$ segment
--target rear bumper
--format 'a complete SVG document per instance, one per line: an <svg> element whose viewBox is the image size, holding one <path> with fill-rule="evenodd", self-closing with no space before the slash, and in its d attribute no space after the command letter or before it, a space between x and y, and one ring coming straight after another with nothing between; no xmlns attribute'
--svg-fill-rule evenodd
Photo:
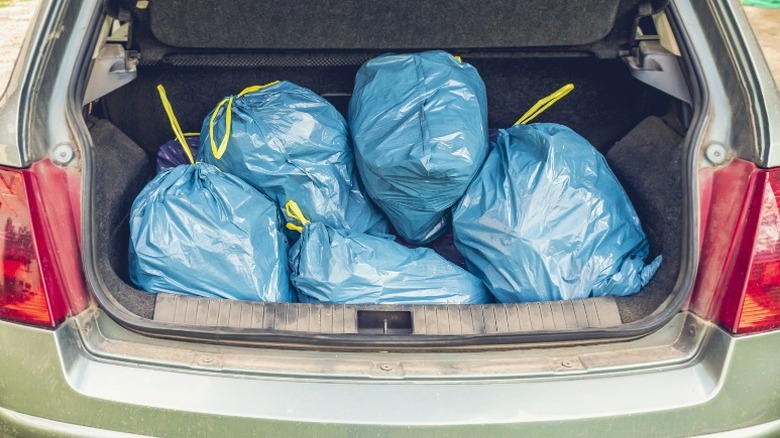
<svg viewBox="0 0 780 438"><path fill-rule="evenodd" d="M3 408L0 408L0 430L4 437L48 437L52 436L60 438L120 438L137 437L141 435L113 431L77 425L24 414Z"/></svg>
<svg viewBox="0 0 780 438"><path fill-rule="evenodd" d="M11 435L4 435L10 438L16 436L54 436L62 438L115 438L140 437L141 435L99 429L60 422L38 417L31 416L0 408L0 425L4 434L12 430ZM708 438L739 438L762 437L774 437L780 435L780 419L769 423L700 436Z"/></svg>
<svg viewBox="0 0 780 438"><path fill-rule="evenodd" d="M72 321L53 332L0 322L0 429L5 435L110 436L109 431L157 436L352 435L410 435L421 432L451 436L497 435L568 436L574 431L584 436L692 436L729 430L729 436L772 436L780 425L780 370L777 366L780 332L733 339L709 324L696 353L683 363L659 363L643 370L590 373L586 368L578 371L508 377L456 376L440 379L409 379L403 376L353 375L334 361L329 369L315 358L324 355L347 357L349 353L275 352L275 373L245 373L223 359L232 347L215 347L152 339L128 353L143 358L145 350L187 344L190 348L169 350L167 363L133 363L108 355L98 357L90 352L89 330L99 330L94 326L77 327ZM284 375L285 360L317 364L305 375ZM407 353L409 361L395 365L411 371L418 356L423 362L431 353ZM132 344L106 339L103 350ZM137 337L113 326L111 335ZM459 353L473 365L474 356L486 353ZM501 353L522 362L523 353ZM265 350L252 351L259 362ZM624 355L639 354L639 350L626 349ZM372 355L361 352L359 363ZM482 367L488 370L492 363L485 361ZM389 357L376 352L377 359Z"/></svg>

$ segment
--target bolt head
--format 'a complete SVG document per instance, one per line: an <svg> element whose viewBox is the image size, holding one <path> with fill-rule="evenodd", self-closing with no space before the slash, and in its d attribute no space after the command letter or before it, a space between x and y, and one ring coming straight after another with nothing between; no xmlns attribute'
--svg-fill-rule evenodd
<svg viewBox="0 0 780 438"><path fill-rule="evenodd" d="M52 153L52 157L54 161L61 165L64 165L68 163L73 159L74 155L73 149L69 145L65 144L61 144L56 147Z"/></svg>
<svg viewBox="0 0 780 438"><path fill-rule="evenodd" d="M718 143L713 143L708 146L705 151L706 158L711 162L716 165L721 164L725 162L727 157L727 153L726 148L722 145Z"/></svg>

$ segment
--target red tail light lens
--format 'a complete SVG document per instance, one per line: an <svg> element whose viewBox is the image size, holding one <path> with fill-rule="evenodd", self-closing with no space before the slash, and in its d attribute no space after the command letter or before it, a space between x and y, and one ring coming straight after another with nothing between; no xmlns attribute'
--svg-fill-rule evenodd
<svg viewBox="0 0 780 438"><path fill-rule="evenodd" d="M0 282L0 318L42 326L53 327L63 320L67 311L53 274L50 255L40 232L40 218L35 197L32 196L35 184L32 175L25 171L0 169L0 260L3 278Z"/></svg>
<svg viewBox="0 0 780 438"><path fill-rule="evenodd" d="M752 176L751 198L745 203L744 222L741 241L735 255L735 263L731 274L732 278L721 306L719 318L722 324L736 334L741 334L780 329L780 212L778 198L780 194L780 170L756 171Z"/></svg>

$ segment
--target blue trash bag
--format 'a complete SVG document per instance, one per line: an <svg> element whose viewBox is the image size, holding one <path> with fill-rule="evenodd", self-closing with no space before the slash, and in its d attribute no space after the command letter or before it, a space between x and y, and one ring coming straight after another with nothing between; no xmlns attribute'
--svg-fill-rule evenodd
<svg viewBox="0 0 780 438"><path fill-rule="evenodd" d="M555 124L516 125L501 131L482 169L461 200L453 209L453 224L456 245L465 258L468 269L482 280L500 302L516 302L568 300L599 296L622 296L636 293L649 282L661 263L660 255L647 266L644 260L649 256L649 245L632 204L602 155L583 138L567 127Z"/></svg>
<svg viewBox="0 0 780 438"><path fill-rule="evenodd" d="M163 144L158 151L156 161L157 173L159 173L166 169L178 166L184 164L190 164L190 161L180 142L176 139L172 139ZM198 155L197 154L199 143L199 136L188 136L185 140L192 154Z"/></svg>
<svg viewBox="0 0 780 438"><path fill-rule="evenodd" d="M238 176L282 206L290 199L296 199L305 211L317 212L312 219L336 228L362 233L385 234L389 232L389 223L384 216L360 191L354 166L354 157L348 137L346 122L340 113L327 101L310 90L285 81L250 87L237 95L225 97L204 120L201 132L198 160L215 165L221 170Z"/></svg>
<svg viewBox="0 0 780 438"><path fill-rule="evenodd" d="M358 168L369 196L386 213L399 235L406 240L416 244L428 243L440 235L449 224L448 210L462 195L478 171L488 151L487 107L485 86L475 68L443 51L432 51L415 54L386 54L368 61L358 71L348 114L349 124L354 144Z"/></svg>
<svg viewBox="0 0 780 438"><path fill-rule="evenodd" d="M492 302L492 298L480 280L465 270L449 262L429 248L410 249L392 240L365 234L347 233L329 227L322 223L310 223L303 219L304 226L297 228L303 234L290 250L291 282L298 291L298 299L302 302L321 302L347 304L480 304ZM303 217L295 214L289 214L295 219Z"/></svg>
<svg viewBox="0 0 780 438"><path fill-rule="evenodd" d="M275 302L292 302L294 297L289 287L287 254L288 244L281 227L279 211L275 203L238 178L220 171L212 165L199 163L194 165L183 165L169 169L156 176L141 192L133 203L130 219L129 272L131 281L141 289L154 293L163 292L206 297Z"/></svg>
<svg viewBox="0 0 780 438"><path fill-rule="evenodd" d="M448 227L445 232L433 241L426 244L424 246L433 250L444 258L460 267L465 268L465 261L462 255L455 246L454 241L454 236L452 228ZM407 242L401 238L398 238L398 242L403 245L410 248L416 248L420 246L418 245Z"/></svg>

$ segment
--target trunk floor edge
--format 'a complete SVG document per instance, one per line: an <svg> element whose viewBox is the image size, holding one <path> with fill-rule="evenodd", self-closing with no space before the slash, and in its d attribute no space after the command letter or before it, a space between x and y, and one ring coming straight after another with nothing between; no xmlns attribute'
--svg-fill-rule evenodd
<svg viewBox="0 0 780 438"><path fill-rule="evenodd" d="M156 297L153 321L202 328L212 327L223 329L250 329L320 334L362 334L457 335L468 335L533 332L543 328L547 331L566 331L587 328L607 328L621 326L621 320L616 300L612 297L601 297L567 301L474 305L356 305L252 302L159 293ZM399 322L397 315L404 313L409 314L408 322ZM361 311L372 316L372 320L361 318ZM380 319L379 326L373 323L378 314ZM388 316L382 323L381 319L383 314Z"/></svg>

